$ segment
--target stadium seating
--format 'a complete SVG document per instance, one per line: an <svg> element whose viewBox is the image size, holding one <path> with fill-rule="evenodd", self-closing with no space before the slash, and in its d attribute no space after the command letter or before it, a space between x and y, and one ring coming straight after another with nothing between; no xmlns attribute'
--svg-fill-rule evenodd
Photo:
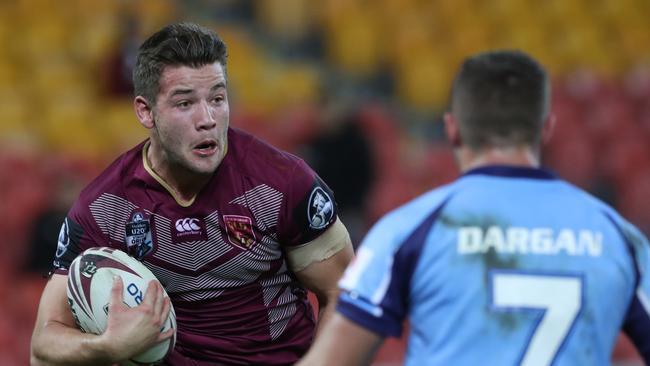
<svg viewBox="0 0 650 366"><path fill-rule="evenodd" d="M0 321L0 365L27 365L26 355L41 280L21 280L15 296L6 296L10 282L22 277L19 266L24 258L29 225L45 204L49 193L47 167L77 163L80 159L88 178L119 152L147 136L135 119L129 98L108 95L105 84L107 76L106 60L118 53L128 21L136 20L141 36L184 14L218 30L229 45L229 77L233 124L252 131L283 148L293 151L319 133L316 121L322 95L341 95L360 105L363 128L372 143L378 174L366 208L367 226L388 210L427 189L446 183L458 174L452 158L439 133L421 133L446 107L449 84L459 61L469 53L492 48L523 48L548 66L554 78L553 110L558 118L557 132L545 154L545 163L570 181L611 202L649 235L650 227L650 102L650 49L649 2L644 0L523 0L375 0L355 0L222 2L157 0L119 1L108 0L86 1L19 0L0 3L0 42L4 50L0 65L0 229L4 233L0 263L0 305L11 313ZM405 340L389 342L377 362L398 365ZM622 342L614 360L636 360L629 344ZM250 4L231 19L219 14ZM389 80L378 87L370 82L376 79Z"/></svg>

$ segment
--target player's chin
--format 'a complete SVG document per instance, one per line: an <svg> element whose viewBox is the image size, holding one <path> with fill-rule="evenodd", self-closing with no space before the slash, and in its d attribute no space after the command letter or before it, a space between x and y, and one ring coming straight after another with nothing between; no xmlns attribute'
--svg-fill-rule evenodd
<svg viewBox="0 0 650 366"><path fill-rule="evenodd" d="M208 158L196 158L192 159L191 164L191 170L198 174L203 174L205 175L214 173L217 168L222 160L215 156Z"/></svg>

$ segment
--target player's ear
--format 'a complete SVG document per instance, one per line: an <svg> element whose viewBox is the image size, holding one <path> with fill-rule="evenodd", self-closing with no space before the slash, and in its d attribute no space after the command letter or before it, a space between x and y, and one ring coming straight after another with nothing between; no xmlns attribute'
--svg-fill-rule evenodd
<svg viewBox="0 0 650 366"><path fill-rule="evenodd" d="M152 105L142 96L136 96L134 99L134 108L136 115L140 122L145 128L149 129L153 128L155 124L154 120L153 111Z"/></svg>
<svg viewBox="0 0 650 366"><path fill-rule="evenodd" d="M551 112L548 116L544 122L542 130L542 144L546 144L551 138L554 132L556 124L557 119L555 114Z"/></svg>
<svg viewBox="0 0 650 366"><path fill-rule="evenodd" d="M450 112L446 112L443 117L444 121L446 135L449 141L453 147L457 147L461 145L461 139L459 129L458 122L454 116Z"/></svg>

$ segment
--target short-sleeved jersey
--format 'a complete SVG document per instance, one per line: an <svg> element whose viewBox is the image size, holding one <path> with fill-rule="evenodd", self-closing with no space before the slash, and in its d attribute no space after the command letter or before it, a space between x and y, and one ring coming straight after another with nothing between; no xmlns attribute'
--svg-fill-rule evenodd
<svg viewBox="0 0 650 366"><path fill-rule="evenodd" d="M455 182L429 192L388 214L375 225L363 241L354 264L349 267L340 283L342 290L337 310L350 320L382 336L399 336L405 319L411 320L406 357L406 365L609 365L613 347L621 328L627 332L647 362L650 358L650 248L645 237L611 208L593 197L544 170L520 167L490 166L469 171Z"/></svg>
<svg viewBox="0 0 650 366"><path fill-rule="evenodd" d="M331 191L301 159L277 149L239 130L230 129L228 136L228 152L212 178L189 205L180 205L148 167L145 156L146 141L120 157L85 189L69 213L62 228L54 263L55 273L66 274L70 262L84 249L96 246L107 246L123 250L142 261L158 278L169 294L175 309L178 324L177 345L168 362L175 365L228 364L276 365L293 363L304 353L311 343L315 326L312 309L306 297L306 291L297 281L286 260L285 250L312 241L336 221L336 205Z"/></svg>

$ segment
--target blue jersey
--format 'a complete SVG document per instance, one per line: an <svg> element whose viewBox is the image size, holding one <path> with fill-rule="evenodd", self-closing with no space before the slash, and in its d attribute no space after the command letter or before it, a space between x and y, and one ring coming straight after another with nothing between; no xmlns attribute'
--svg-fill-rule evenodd
<svg viewBox="0 0 650 366"><path fill-rule="evenodd" d="M385 216L372 228L340 283L342 291L336 310L350 320L382 336L400 336L405 319L411 321L405 364L410 365L608 365L619 331L624 328L648 364L650 357L650 247L645 237L611 208L579 189L540 169L491 166L470 171L453 183L429 192Z"/></svg>

